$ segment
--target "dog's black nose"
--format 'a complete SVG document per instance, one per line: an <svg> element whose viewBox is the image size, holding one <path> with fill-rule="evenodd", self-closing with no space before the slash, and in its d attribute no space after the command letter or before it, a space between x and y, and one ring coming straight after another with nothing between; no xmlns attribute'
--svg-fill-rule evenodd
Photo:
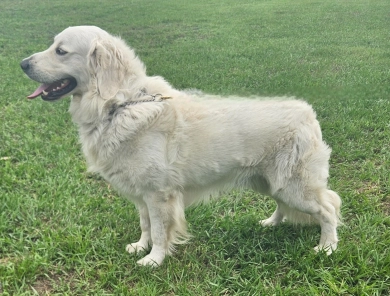
<svg viewBox="0 0 390 296"><path fill-rule="evenodd" d="M20 65L23 71L27 71L29 69L30 65L29 60L26 59L24 60L20 63Z"/></svg>

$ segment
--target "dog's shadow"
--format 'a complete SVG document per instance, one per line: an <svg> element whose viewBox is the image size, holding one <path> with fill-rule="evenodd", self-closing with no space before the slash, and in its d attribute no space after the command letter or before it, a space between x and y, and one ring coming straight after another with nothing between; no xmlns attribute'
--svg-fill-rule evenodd
<svg viewBox="0 0 390 296"><path fill-rule="evenodd" d="M182 251L178 251L180 257L185 256L203 258L206 262L212 258L219 260L233 260L239 262L274 262L276 258L281 258L292 257L289 259L298 260L302 256L309 253L315 254L313 248L318 240L320 235L320 227L316 225L293 225L286 222L274 227L264 227L258 222L265 217L260 217L255 214L246 214L226 215L222 217L216 217L212 215L196 215L199 210L191 211L187 214L187 219L189 223L189 231L193 236L189 243L184 247Z"/></svg>

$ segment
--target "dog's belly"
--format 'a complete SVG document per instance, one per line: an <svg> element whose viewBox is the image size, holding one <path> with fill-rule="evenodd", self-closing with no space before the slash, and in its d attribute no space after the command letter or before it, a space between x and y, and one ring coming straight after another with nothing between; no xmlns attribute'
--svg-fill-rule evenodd
<svg viewBox="0 0 390 296"><path fill-rule="evenodd" d="M217 197L224 193L228 192L234 189L251 189L264 194L269 193L269 184L267 178L261 174L259 167L254 168L252 167L241 167L230 171L223 175L219 175L215 172L201 176L197 180L197 182L189 182L184 186L183 193L184 203L186 207L198 202L207 201L211 198Z"/></svg>
<svg viewBox="0 0 390 296"><path fill-rule="evenodd" d="M135 201L143 198L143 196L149 192L170 189L175 190L179 189L183 192L184 204L187 206L197 202L210 199L210 197L219 195L224 192L234 189L253 189L257 191L266 193L268 190L268 184L266 177L262 176L262 164L256 163L256 166L250 166L254 163L246 158L240 159L225 159L218 162L203 162L196 165L190 165L191 161L183 166L177 166L174 164L167 166L149 161L141 161L136 157L131 157L125 153L103 163L101 161L99 167L95 164L94 169L122 195Z"/></svg>

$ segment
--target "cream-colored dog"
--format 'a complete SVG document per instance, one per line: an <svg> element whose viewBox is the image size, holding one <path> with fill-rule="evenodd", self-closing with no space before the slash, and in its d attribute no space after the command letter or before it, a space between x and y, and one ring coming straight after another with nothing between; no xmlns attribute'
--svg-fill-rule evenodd
<svg viewBox="0 0 390 296"><path fill-rule="evenodd" d="M124 41L96 27L89 26L69 27L56 36L52 46L23 60L20 66L30 78L43 84L29 98L40 96L46 101L53 101L72 95L70 110L73 120L78 126L83 151L91 171L99 173L121 193L135 203L140 213L141 237L138 242L127 245L126 250L131 253L146 250L151 243L151 252L137 263L143 265L160 265L176 244L185 242L188 237L184 209L213 195L236 188L248 188L271 196L277 201L277 208L270 218L260 221L263 226L274 226L286 220L294 223L315 222L321 226L321 235L319 243L314 250L324 250L329 254L338 247L337 229L341 200L337 194L327 188L329 148L323 141L319 124L311 107L303 101L285 98L254 98L250 99L234 98L223 99L219 97L175 90L162 77L147 77L144 65Z"/></svg>

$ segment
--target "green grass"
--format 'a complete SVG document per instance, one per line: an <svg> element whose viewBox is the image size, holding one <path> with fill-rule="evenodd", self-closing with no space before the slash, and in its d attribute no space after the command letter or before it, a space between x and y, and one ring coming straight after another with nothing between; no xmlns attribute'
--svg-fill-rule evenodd
<svg viewBox="0 0 390 296"><path fill-rule="evenodd" d="M325 1L249 0L201 0L197 1L157 0L68 1L0 0L0 295L322 295L390 295L390 180L390 99L390 2L386 0L329 0ZM332 147L330 186L340 194L343 200L344 226L339 229L340 242L338 251L329 257L311 252L319 238L319 228L284 225L273 229L263 229L257 222L271 214L275 206L271 199L248 192L234 192L210 204L188 209L187 217L193 238L189 244L177 247L177 253L157 269L136 267L137 256L125 253L125 245L138 239L140 233L137 214L133 205L120 197L101 179L87 174L74 126L67 111L69 99L51 105L39 99L30 102L24 98L35 89L36 84L25 77L18 65L23 58L50 45L54 35L68 26L83 24L97 25L127 40L146 64L150 75L162 75L177 88L197 88L214 94L265 95L292 95L304 98L314 106L323 129L324 138Z"/></svg>

